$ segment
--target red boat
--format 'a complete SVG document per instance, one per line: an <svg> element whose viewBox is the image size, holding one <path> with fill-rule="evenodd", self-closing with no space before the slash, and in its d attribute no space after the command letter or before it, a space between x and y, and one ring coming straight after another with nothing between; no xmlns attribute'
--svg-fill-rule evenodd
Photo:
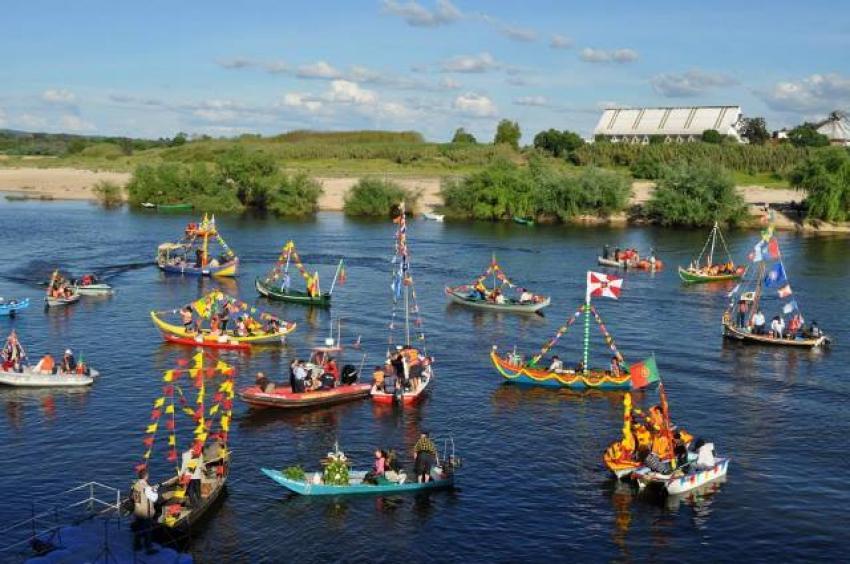
<svg viewBox="0 0 850 564"><path fill-rule="evenodd" d="M257 386L250 386L239 391L239 397L253 407L266 407L295 409L300 408L326 406L364 398L370 395L371 385L364 383L356 383L348 385L340 385L328 390L317 390L294 394L289 386L282 386L269 393L262 392Z"/></svg>
<svg viewBox="0 0 850 564"><path fill-rule="evenodd" d="M419 388L415 391L407 391L396 393L381 391L376 389L371 392L371 397L374 403L385 405L398 404L404 406L411 406L416 404L424 397L431 382L432 378L423 375Z"/></svg>
<svg viewBox="0 0 850 564"><path fill-rule="evenodd" d="M195 347L202 347L250 351L251 347L249 343L241 343L229 341L220 341L216 338L202 338L198 339L187 337L181 337L173 335L167 333L163 333L163 337L167 342Z"/></svg>

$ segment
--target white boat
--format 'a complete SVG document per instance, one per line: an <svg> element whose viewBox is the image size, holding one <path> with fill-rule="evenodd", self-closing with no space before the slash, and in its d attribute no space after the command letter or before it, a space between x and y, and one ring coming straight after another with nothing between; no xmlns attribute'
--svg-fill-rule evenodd
<svg viewBox="0 0 850 564"><path fill-rule="evenodd" d="M91 385L95 379L100 374L95 370L89 370L90 374L62 373L44 373L35 370L35 367L28 366L23 369L23 372L9 372L0 370L0 385L19 387L79 387Z"/></svg>
<svg viewBox="0 0 850 564"><path fill-rule="evenodd" d="M430 212L425 212L422 214L424 219L432 221L440 222L444 222L445 216L444 214L437 214Z"/></svg>
<svg viewBox="0 0 850 564"><path fill-rule="evenodd" d="M144 208L149 208L149 209L157 207L156 206L156 204L149 202L144 202L140 205Z"/></svg>
<svg viewBox="0 0 850 564"><path fill-rule="evenodd" d="M715 465L709 468L698 470L694 469L683 473L663 474L655 472L646 467L642 467L634 471L632 475L640 488L655 486L665 489L671 495L681 494L702 486L726 475L730 459L718 457L715 461Z"/></svg>
<svg viewBox="0 0 850 564"><path fill-rule="evenodd" d="M72 304L80 300L80 294L78 291L74 290L72 294L68 297L55 298L49 296L45 297L46 306L53 307L66 306Z"/></svg>
<svg viewBox="0 0 850 564"><path fill-rule="evenodd" d="M107 295L113 293L113 289L110 285L100 282L87 284L80 284L73 286L74 290L81 295Z"/></svg>

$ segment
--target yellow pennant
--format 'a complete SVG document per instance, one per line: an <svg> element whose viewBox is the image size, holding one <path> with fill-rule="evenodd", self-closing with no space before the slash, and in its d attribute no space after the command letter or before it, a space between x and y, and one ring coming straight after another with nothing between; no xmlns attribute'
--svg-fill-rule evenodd
<svg viewBox="0 0 850 564"><path fill-rule="evenodd" d="M220 371L225 371L230 369L232 367L226 363L222 361L218 361L216 365L216 369Z"/></svg>
<svg viewBox="0 0 850 564"><path fill-rule="evenodd" d="M164 406L165 402L165 397L161 397L154 401L154 408L160 408Z"/></svg>
<svg viewBox="0 0 850 564"><path fill-rule="evenodd" d="M198 434L196 438L203 443L205 443L207 439L208 435L208 433L204 432L199 434Z"/></svg>
<svg viewBox="0 0 850 564"><path fill-rule="evenodd" d="M202 365L203 359L203 353L200 352L193 356L193 363L194 361L196 367L200 367Z"/></svg>
<svg viewBox="0 0 850 564"><path fill-rule="evenodd" d="M167 406L166 405L165 412L167 414L174 414L174 406L175 405L171 404Z"/></svg>
<svg viewBox="0 0 850 564"><path fill-rule="evenodd" d="M219 404L215 404L209 411L210 415L215 415L219 410L220 406Z"/></svg>
<svg viewBox="0 0 850 564"><path fill-rule="evenodd" d="M152 450L150 449L146 451L143 456L144 459L149 459L151 456Z"/></svg>
<svg viewBox="0 0 850 564"><path fill-rule="evenodd" d="M197 436L201 434L205 431L203 418L201 419L199 424L195 429L193 434Z"/></svg>
<svg viewBox="0 0 850 564"><path fill-rule="evenodd" d="M176 446L176 436L172 434L172 435L169 436L168 441L168 445L171 446Z"/></svg>
<svg viewBox="0 0 850 564"><path fill-rule="evenodd" d="M229 425L230 417L226 415L222 415L220 423L221 429L226 432L229 431Z"/></svg>
<svg viewBox="0 0 850 564"><path fill-rule="evenodd" d="M169 370L164 373L163 381L168 382L174 381L173 380L174 372L173 370Z"/></svg>
<svg viewBox="0 0 850 564"><path fill-rule="evenodd" d="M176 499L180 500L184 499L185 495L185 491L181 490L175 490L172 495L172 499Z"/></svg>
<svg viewBox="0 0 850 564"><path fill-rule="evenodd" d="M156 432L158 427L158 423L153 423L149 425L148 425L145 432L148 434L151 434Z"/></svg>

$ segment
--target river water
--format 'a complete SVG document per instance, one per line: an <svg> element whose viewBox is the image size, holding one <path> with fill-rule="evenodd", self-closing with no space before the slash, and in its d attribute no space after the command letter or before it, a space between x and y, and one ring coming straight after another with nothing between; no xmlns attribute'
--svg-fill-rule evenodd
<svg viewBox="0 0 850 564"><path fill-rule="evenodd" d="M427 402L403 413L375 408L368 400L305 413L254 412L236 400L231 438L234 455L228 496L188 547L198 561L407 561L682 560L687 561L840 559L850 535L850 490L842 471L850 431L848 361L848 239L779 235L789 276L804 313L834 337L835 347L823 352L777 350L723 343L719 323L728 287L681 287L674 269L702 247L707 233L649 228L621 229L409 222L409 238L420 303L438 378ZM118 289L112 298L86 300L62 312L32 307L16 319L0 318L0 332L15 327L33 356L71 346L103 374L91 389L71 392L1 389L0 458L0 524L26 517L30 501L91 480L126 488L143 451L142 434L164 372L192 350L163 344L147 313L187 303L217 283L163 276L151 262L158 242L176 238L191 218L121 210L108 212L84 203L0 201L0 296L42 298L38 285L56 265L76 273L99 271ZM621 301L598 300L597 307L625 357L634 361L654 353L668 393L673 419L732 458L727 481L686 500L639 495L610 481L600 459L606 445L619 435L622 396L506 386L487 360L492 343L530 353L540 347L583 299L585 274L604 243L655 248L669 267L659 274L627 273ZM304 355L327 334L330 316L343 319L343 340L349 344L360 334L369 367L383 356L390 305L388 262L392 252L393 226L389 221L357 221L325 213L301 223L259 218L219 218L219 229L242 260L242 276L223 288L299 324L284 351L222 355L239 368L239 385L249 383L258 369L281 379L289 355ZM409 450L421 428L440 438L452 437L464 462L455 491L418 496L329 499L291 497L259 473L259 467L314 466L336 441L359 465L368 466L375 445ZM327 284L340 255L346 258L349 281L336 292L331 312L259 301L251 283L272 265L284 242L294 238L307 265L318 265ZM443 285L465 283L487 267L492 251L515 281L553 296L545 318L501 315L447 305ZM755 241L754 232L728 232L731 249L740 258ZM569 363L579 358L579 331L567 334L557 350ZM153 464L154 480L166 477L162 445ZM636 395L637 402L656 402L655 391ZM348 361L358 363L360 352L348 350Z"/></svg>

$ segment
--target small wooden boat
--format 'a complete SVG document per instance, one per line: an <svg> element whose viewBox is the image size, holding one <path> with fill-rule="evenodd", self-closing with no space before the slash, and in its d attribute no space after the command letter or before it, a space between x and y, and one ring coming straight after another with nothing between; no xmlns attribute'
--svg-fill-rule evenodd
<svg viewBox="0 0 850 564"><path fill-rule="evenodd" d="M363 480L367 473L366 471L353 471L349 473L350 485L327 485L320 483L315 483L311 480L295 480L285 477L281 471L265 468L261 468L262 472L278 484L299 495L311 496L383 494L408 493L413 492L451 488L454 484L454 474L432 473L432 480L424 483L419 483L415 481L394 482L381 478L377 484L364 483ZM308 474L312 477L317 475L321 478L321 472Z"/></svg>
<svg viewBox="0 0 850 564"><path fill-rule="evenodd" d="M175 503L174 492L181 489L179 476L175 476L165 481L159 486L165 506L157 524L165 529L180 534L186 532L194 525L203 520L208 511L215 506L216 502L225 490L230 468L230 451L223 456L210 460L204 460L205 468L204 475L201 481L201 490L200 503L194 506L183 503Z"/></svg>
<svg viewBox="0 0 850 564"><path fill-rule="evenodd" d="M377 404L388 405L396 404L405 407L416 405L424 398L433 379L433 373L430 375L423 373L421 378L419 387L415 390L407 390L397 387L387 390L372 389L371 392L372 401Z"/></svg>
<svg viewBox="0 0 850 564"><path fill-rule="evenodd" d="M47 307L60 307L70 305L80 300L80 293L74 286L70 285L57 269L52 274L47 286L45 301Z"/></svg>
<svg viewBox="0 0 850 564"><path fill-rule="evenodd" d="M259 294L269 299L286 302L321 307L330 307L332 295L337 283L342 286L346 280L344 261L340 260L328 291L322 292L319 279L319 272L309 273L305 267L296 249L294 242L290 240L285 245L275 265L264 278L255 280L255 286ZM291 288L289 270L291 264L295 265L305 283L305 290L299 290Z"/></svg>
<svg viewBox="0 0 850 564"><path fill-rule="evenodd" d="M168 242L160 244L157 250L156 263L163 272L175 274L198 276L223 277L236 277L238 272L239 259L228 246L217 230L214 217L204 216L200 224L190 223L186 227L183 239L179 242ZM216 258L210 256L210 248L212 243L217 243L220 248L220 256Z"/></svg>
<svg viewBox="0 0 850 564"><path fill-rule="evenodd" d="M260 332L243 336L236 335L232 330L228 330L224 335L230 342L250 344L262 344L281 343L284 337L295 329L296 324L292 322L283 322L277 332L271 333ZM169 323L160 318L157 312L151 312L150 316L155 325L164 333L170 334L177 337L193 339L198 333L193 331L189 331L181 325L177 325ZM205 340L217 340L219 335L213 335L209 329L202 329L200 333L201 337Z"/></svg>
<svg viewBox="0 0 850 564"><path fill-rule="evenodd" d="M690 465L671 474L663 474L652 471L648 468L642 467L632 472L632 477L637 483L640 488L655 487L664 489L668 494L675 495L684 493L726 476L730 459L718 457L714 466L698 470Z"/></svg>
<svg viewBox="0 0 850 564"><path fill-rule="evenodd" d="M422 214L424 219L437 222L444 222L445 216L444 214L438 214L430 212L425 212Z"/></svg>
<svg viewBox="0 0 850 564"><path fill-rule="evenodd" d="M156 208L156 204L149 202L143 202L140 204L142 208L152 209Z"/></svg>
<svg viewBox="0 0 850 564"><path fill-rule="evenodd" d="M679 266L678 271L679 276L682 281L687 284L732 281L738 280L744 275L744 269L740 267L734 273L718 274L708 274L703 271L687 269Z"/></svg>
<svg viewBox="0 0 850 564"><path fill-rule="evenodd" d="M536 313L549 305L551 301L549 297L533 294L509 280L503 269L497 262L494 254L486 271L477 277L473 283L452 287L445 287L445 293L454 303L482 309L495 310L516 313ZM492 278L492 287L488 287L487 282ZM511 290L514 295L510 295Z"/></svg>
<svg viewBox="0 0 850 564"><path fill-rule="evenodd" d="M251 349L250 343L232 342L227 336L223 339L220 337L205 336L201 335L183 337L167 333L163 333L164 340L171 343L194 347L203 347L233 350L241 350L246 351Z"/></svg>
<svg viewBox="0 0 850 564"><path fill-rule="evenodd" d="M815 348L828 346L831 342L829 337L824 335L814 338L809 338L801 336L794 338L780 338L774 337L768 334L756 334L746 329L734 326L731 322L725 321L722 326L723 328L723 336L728 339L746 343L779 346L783 346L795 348Z"/></svg>
<svg viewBox="0 0 850 564"><path fill-rule="evenodd" d="M73 291L70 296L64 297L55 297L45 296L45 302L48 307L60 307L70 305L80 300L80 293L76 291Z"/></svg>
<svg viewBox="0 0 850 564"><path fill-rule="evenodd" d="M291 303L295 303L320 307L329 307L331 303L331 293L324 293L313 296L309 295L306 291L292 289L284 290L270 285L268 281L257 278L255 281L255 286L258 293L264 297L274 300Z"/></svg>
<svg viewBox="0 0 850 564"><path fill-rule="evenodd" d="M0 299L0 316L7 316L14 317L17 313L17 312L28 308L29 304L29 297L21 300L8 300L8 301Z"/></svg>
<svg viewBox="0 0 850 564"><path fill-rule="evenodd" d="M156 208L158 212L171 213L189 212L193 210L193 205L188 203L176 203L174 204L157 204Z"/></svg>
<svg viewBox="0 0 850 564"><path fill-rule="evenodd" d="M530 218L526 218L518 216L513 216L512 218L513 222L521 225L532 226L535 224L534 220Z"/></svg>
<svg viewBox="0 0 850 564"><path fill-rule="evenodd" d="M624 259L605 258L604 256L597 256L598 265L606 266L628 270L633 270L658 271L663 269L663 262L658 259L653 260L642 259L636 254L632 257Z"/></svg>
<svg viewBox="0 0 850 564"><path fill-rule="evenodd" d="M719 282L734 280L738 280L745 274L745 268L740 266L736 268L733 262L724 238L716 221L699 256L686 268L679 266L678 273L681 280L687 284ZM727 262L719 265L714 263L714 254L719 240L726 253Z"/></svg>
<svg viewBox="0 0 850 564"><path fill-rule="evenodd" d="M340 385L328 390L307 391L302 393L294 393L289 386L281 386L268 393L262 391L256 386L247 387L239 391L239 397L253 407L298 409L302 408L326 406L362 399L368 398L371 391L371 384L363 383L355 383L348 385Z"/></svg>
<svg viewBox="0 0 850 564"><path fill-rule="evenodd" d="M76 291L83 295L108 295L113 293L113 288L108 284L99 280L94 274L88 274L75 281L72 284Z"/></svg>
<svg viewBox="0 0 850 564"><path fill-rule="evenodd" d="M23 368L23 372L6 371L0 370L0 385L16 387L35 387L39 388L56 387L79 387L91 385L99 375L99 372L95 370L89 370L89 374L66 373L60 372L54 373L45 373L35 370L35 367L29 366Z"/></svg>

